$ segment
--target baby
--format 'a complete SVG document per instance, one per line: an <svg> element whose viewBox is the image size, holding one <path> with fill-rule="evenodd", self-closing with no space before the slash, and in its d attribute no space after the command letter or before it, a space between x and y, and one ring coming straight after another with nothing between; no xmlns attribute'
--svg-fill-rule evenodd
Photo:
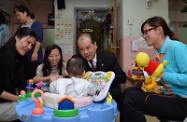
<svg viewBox="0 0 187 122"><path fill-rule="evenodd" d="M83 77L85 73L85 68L83 60L80 58L72 57L74 58L69 59L66 66L67 74L70 77L68 78L60 78L57 80L50 83L50 92L52 93L56 93L60 95L60 96L65 95L71 96L74 97L79 97L91 95L94 95L96 91L94 84L84 79L83 78Z"/></svg>

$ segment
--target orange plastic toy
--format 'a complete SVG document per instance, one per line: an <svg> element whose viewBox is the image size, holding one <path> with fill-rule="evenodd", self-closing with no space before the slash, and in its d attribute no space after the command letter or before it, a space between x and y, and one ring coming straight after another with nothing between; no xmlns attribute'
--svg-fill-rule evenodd
<svg viewBox="0 0 187 122"><path fill-rule="evenodd" d="M35 90L32 92L32 97L33 101L37 102L36 103L36 107L33 109L32 114L43 114L44 113L44 109L42 107L43 103L42 98L43 100L44 95L43 91L39 89ZM41 94L41 98L40 96L37 100L34 96L34 95L36 92L40 92Z"/></svg>

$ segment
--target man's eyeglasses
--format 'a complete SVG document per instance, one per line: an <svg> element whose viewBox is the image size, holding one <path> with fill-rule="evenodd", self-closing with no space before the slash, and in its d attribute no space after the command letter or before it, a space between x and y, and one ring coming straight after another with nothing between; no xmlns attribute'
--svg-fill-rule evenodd
<svg viewBox="0 0 187 122"><path fill-rule="evenodd" d="M144 30L143 35L147 34L148 32L154 29L157 29L154 27L152 28L150 28L146 30Z"/></svg>

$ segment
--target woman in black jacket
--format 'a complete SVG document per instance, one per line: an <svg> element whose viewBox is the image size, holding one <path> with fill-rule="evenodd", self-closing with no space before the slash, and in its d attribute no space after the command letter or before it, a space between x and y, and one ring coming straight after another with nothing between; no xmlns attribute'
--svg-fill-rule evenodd
<svg viewBox="0 0 187 122"><path fill-rule="evenodd" d="M20 90L25 89L27 77L26 74L26 66L27 60L25 56L25 55L34 45L36 41L36 34L30 28L26 27L25 27L18 30L13 37L9 39L9 40L4 46L0 48L0 121L10 121L15 120L17 119L15 110L16 106L16 102L19 98L18 94Z"/></svg>

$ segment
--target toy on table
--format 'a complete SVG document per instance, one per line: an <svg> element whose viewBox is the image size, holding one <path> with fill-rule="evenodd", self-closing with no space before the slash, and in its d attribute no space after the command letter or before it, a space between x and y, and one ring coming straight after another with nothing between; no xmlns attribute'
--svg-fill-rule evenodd
<svg viewBox="0 0 187 122"><path fill-rule="evenodd" d="M59 117L73 117L78 115L78 108L76 107L74 107L74 101L71 97L67 96L65 96L61 98L58 102L58 108L55 108L54 111L54 116Z"/></svg>
<svg viewBox="0 0 187 122"><path fill-rule="evenodd" d="M97 86L100 91L96 94L101 97L99 98L101 99L94 99L96 100L100 100L96 102L93 102L93 97L89 96L84 96L75 98L73 97L63 96L63 97L57 94L46 92L44 94L39 92L38 90L34 90L32 93L32 97L36 101L34 102L31 98L27 98L26 101L21 101L19 100L16 106L16 112L19 119L24 122L77 122L96 122L94 121L101 122L113 122L115 121L115 117L118 113L116 101L112 100L112 97L108 92L110 86L114 77L114 74L110 72L109 73L105 73L99 72L101 73L91 74L93 73L88 73L86 78L91 82L94 80L93 82L96 82L95 86ZM44 98L42 97L44 101L44 106L41 106L42 100L41 98L35 98L34 97L36 93L40 93L40 94L44 95ZM90 80L89 78L93 78L91 77L95 75L96 75L98 79L102 78L102 80L98 80L94 79ZM46 102L50 105L55 105L58 100L58 103L56 107L52 106L53 107L46 106ZM40 108L40 112L33 112L34 110ZM101 81L103 80L107 80L105 81ZM101 83L100 87L99 83ZM106 92L106 97L105 95Z"/></svg>
<svg viewBox="0 0 187 122"><path fill-rule="evenodd" d="M43 114L44 113L44 109L42 107L43 103L42 98L43 100L44 95L43 91L39 89L35 90L32 92L32 98L35 103L36 101L36 106L33 110L32 113L35 114ZM40 92L41 95L42 96L37 99L35 98L34 94L38 92Z"/></svg>
<svg viewBox="0 0 187 122"><path fill-rule="evenodd" d="M21 101L25 101L27 98L27 94L26 96L25 90L21 90L20 92L19 99Z"/></svg>
<svg viewBox="0 0 187 122"><path fill-rule="evenodd" d="M136 62L139 67L144 69L144 71L146 71L150 77L145 79L145 81L142 86L142 89L146 92L152 92L161 93L163 90L163 86L159 86L156 82L156 77L157 79L162 72L163 72L164 68L164 67L167 63L167 61L165 61L162 63L158 62L154 60L150 59L148 54L144 52L139 52L136 56Z"/></svg>
<svg viewBox="0 0 187 122"><path fill-rule="evenodd" d="M112 100L111 104L106 102L107 101L97 102L95 103L93 102L87 106L79 108L73 107L76 109L78 109L78 113L77 115L77 111L72 112L70 115L68 115L64 112L68 110L61 110L65 113L59 115L55 112L55 113L53 112L59 110L58 109L58 106L56 109L47 107L45 105L41 108L45 109L43 114L33 114L32 112L33 110L36 106L35 102L30 98L29 99L28 97L26 102L19 101L16 106L16 114L17 112L18 119L24 122L97 122L115 122L115 117L118 113L116 101ZM72 107L70 106L74 103L70 100L71 101L67 102L69 107L65 107L71 109ZM70 117L62 117L63 115L66 116L72 116ZM64 98L60 99L62 100ZM66 98L64 99L65 101L66 99Z"/></svg>
<svg viewBox="0 0 187 122"><path fill-rule="evenodd" d="M36 103L30 98L26 98L28 99L25 101L18 101L17 105L16 106L16 112L19 119L20 120L24 122L72 122L96 122L94 121L101 122L113 122L115 121L115 117L117 114L118 113L116 101L112 100L112 98L110 94L108 97L107 95L106 101L96 102L92 102L86 106L82 107L79 107L79 108L75 106L75 99L71 100L73 99L70 97L63 97L58 100L58 106L55 108L46 107L45 105L41 107L39 101L39 99L36 99L38 103L34 104ZM43 108L44 112L37 112L37 114L33 113L33 110L36 109L36 105L38 109L39 108ZM35 90L33 93L33 98L34 96L34 92L39 92ZM84 100L83 98L80 99Z"/></svg>
<svg viewBox="0 0 187 122"><path fill-rule="evenodd" d="M29 79L27 83L26 89L28 90L26 91L27 97L30 97L31 99L31 95L34 89L34 85L33 87L34 84L32 79Z"/></svg>
<svg viewBox="0 0 187 122"><path fill-rule="evenodd" d="M93 101L95 102L99 102L105 99L107 95L109 90L114 78L115 78L115 76L114 72L110 71L106 72L99 71L95 72L89 72L91 71L87 72L86 72L84 76L84 79L88 80L88 81L93 83L96 88L96 92L93 96Z"/></svg>
<svg viewBox="0 0 187 122"><path fill-rule="evenodd" d="M31 95L35 88L34 89L34 84L32 79L29 79L27 83L26 90L27 88L26 94L28 98L31 98ZM35 97L37 97L41 96L41 95L38 91L35 95Z"/></svg>
<svg viewBox="0 0 187 122"><path fill-rule="evenodd" d="M106 97L106 101L108 104L112 104L112 97L108 91L107 99Z"/></svg>
<svg viewBox="0 0 187 122"><path fill-rule="evenodd" d="M50 92L50 90L47 83L46 83L42 81L39 82L35 84L38 89L41 89L42 87L46 87L47 91Z"/></svg>

